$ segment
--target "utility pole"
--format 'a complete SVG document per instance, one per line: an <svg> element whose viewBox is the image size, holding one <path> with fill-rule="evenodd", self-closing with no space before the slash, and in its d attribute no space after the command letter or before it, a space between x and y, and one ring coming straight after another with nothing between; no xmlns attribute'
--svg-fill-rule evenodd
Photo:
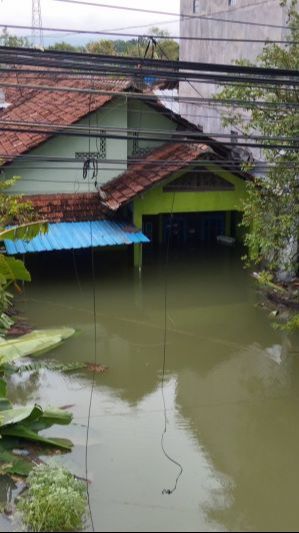
<svg viewBox="0 0 299 533"><path fill-rule="evenodd" d="M32 45L35 47L39 48L43 48L44 46L43 35L42 24L41 5L40 0L32 0Z"/></svg>

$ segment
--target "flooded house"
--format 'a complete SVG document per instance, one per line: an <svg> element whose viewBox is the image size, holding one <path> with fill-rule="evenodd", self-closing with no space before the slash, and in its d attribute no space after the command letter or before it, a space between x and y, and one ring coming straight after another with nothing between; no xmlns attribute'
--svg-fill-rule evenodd
<svg viewBox="0 0 299 533"><path fill-rule="evenodd" d="M237 163L231 172L231 152L225 145L207 137L195 126L176 113L152 91L140 89L131 79L86 78L70 77L64 74L42 74L38 71L28 74L1 73L0 79L5 89L4 105L0 114L2 130L0 136L0 150L2 177L21 176L10 192L23 195L34 204L40 219L49 221L49 233L30 242L6 242L7 252L11 255L95 247L107 248L131 245L134 251L134 265L140 268L142 264L142 249L145 244L152 247L165 246L171 232L173 246L198 246L202 243L214 243L221 237L238 238L238 225L245 189L245 176Z"/></svg>

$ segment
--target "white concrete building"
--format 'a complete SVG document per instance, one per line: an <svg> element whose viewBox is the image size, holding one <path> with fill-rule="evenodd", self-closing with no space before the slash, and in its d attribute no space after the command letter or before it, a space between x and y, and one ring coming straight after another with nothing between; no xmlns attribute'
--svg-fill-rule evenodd
<svg viewBox="0 0 299 533"><path fill-rule="evenodd" d="M287 35L287 30L270 26L266 27L251 25L250 22L261 23L277 26L286 26L287 20L287 8L280 5L281 0L181 0L181 36L235 39L284 40ZM254 61L264 47L262 43L198 41L188 40L181 40L180 57L181 61L189 61L213 63L230 64L237 59L243 58ZM224 131L221 125L220 111L213 106L181 103L180 113L190 121L201 126L205 132L212 133ZM181 82L180 87L180 97L198 97L211 98L217 90L216 85L191 82L193 83ZM211 20L207 17L223 19L227 21L245 21L249 24L240 24ZM226 133L231 133L233 140L237 140L237 131L226 130ZM190 16L202 16L203 18L190 18Z"/></svg>

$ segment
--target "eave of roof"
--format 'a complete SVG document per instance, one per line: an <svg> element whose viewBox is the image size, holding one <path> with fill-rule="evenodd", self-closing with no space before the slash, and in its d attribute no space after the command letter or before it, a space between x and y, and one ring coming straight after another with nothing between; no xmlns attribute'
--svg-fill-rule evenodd
<svg viewBox="0 0 299 533"><path fill-rule="evenodd" d="M35 212L39 219L46 220L50 223L69 222L79 222L108 219L109 215L106 208L101 204L101 200L98 192L92 193L57 194L48 194L29 196L24 196L23 200L31 203L34 208Z"/></svg>
<svg viewBox="0 0 299 533"><path fill-rule="evenodd" d="M120 222L105 220L100 221L70 222L63 222L49 225L47 233L39 235L30 241L19 240L13 241L6 240L5 245L8 255L17 255L31 253L49 252L65 250L72 250L102 247L111 247L138 244L144 244L150 242L148 238L141 231L125 222Z"/></svg>
<svg viewBox="0 0 299 533"><path fill-rule="evenodd" d="M213 153L209 146L205 144L189 144L169 143L154 150L141 162L131 164L128 170L102 187L102 197L103 205L112 211L116 211L133 200L139 195L161 182L173 174L189 166L194 161L209 153Z"/></svg>

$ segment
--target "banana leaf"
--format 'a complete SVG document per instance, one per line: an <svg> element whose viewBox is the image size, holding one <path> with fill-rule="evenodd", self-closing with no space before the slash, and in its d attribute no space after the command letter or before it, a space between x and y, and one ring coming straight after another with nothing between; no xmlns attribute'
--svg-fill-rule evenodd
<svg viewBox="0 0 299 533"><path fill-rule="evenodd" d="M49 409L44 412L40 406L36 405L28 407L12 408L0 411L0 438L12 437L18 439L29 441L63 449L69 451L73 445L69 440L59 439L43 437L38 434L39 431L50 428L54 425L67 425L71 423L72 419L72 414L61 410ZM0 462L2 460L0 454Z"/></svg>
<svg viewBox="0 0 299 533"><path fill-rule="evenodd" d="M30 427L33 431L38 432L49 428L55 425L68 425L72 422L73 416L71 413L61 410L50 409L45 411L44 411L42 415L38 418L39 419L34 421L30 421ZM27 421L23 424L28 426Z"/></svg>
<svg viewBox="0 0 299 533"><path fill-rule="evenodd" d="M19 423L25 421L29 422L33 422L38 419L44 414L42 408L37 405L28 407L14 408L0 412L0 434L3 434L3 431L9 426L14 426Z"/></svg>
<svg viewBox="0 0 299 533"><path fill-rule="evenodd" d="M37 221L39 222L34 222L21 225L8 229L0 231L0 241L9 240L25 240L29 241L36 237L41 233L43 234L47 233L48 229L48 223L44 221Z"/></svg>
<svg viewBox="0 0 299 533"><path fill-rule="evenodd" d="M0 398L6 398L7 394L7 384L4 380L0 378Z"/></svg>
<svg viewBox="0 0 299 533"><path fill-rule="evenodd" d="M62 328L55 330L46 330L36 331L15 339L10 340L0 339L0 367L26 356L36 356L41 355L57 347L65 340L74 335L75 330L71 328Z"/></svg>
<svg viewBox="0 0 299 533"><path fill-rule="evenodd" d="M2 277L5 281L9 283L13 283L18 281L31 282L31 276L29 272L26 268L23 262L12 257L8 257L2 254L0 256L0 273Z"/></svg>
<svg viewBox="0 0 299 533"><path fill-rule="evenodd" d="M37 433L30 429L25 425L17 424L17 425L5 428L3 431L1 430L2 437L12 437L41 444L48 446L55 447L64 450L69 451L73 448L73 443L67 439L48 438L41 436Z"/></svg>
<svg viewBox="0 0 299 533"><path fill-rule="evenodd" d="M1 412L4 411L10 410L12 407L12 405L10 401L5 398L0 398L0 415L1 417Z"/></svg>
<svg viewBox="0 0 299 533"><path fill-rule="evenodd" d="M33 463L21 457L15 456L12 452L5 450L0 449L0 476L7 475L13 475L23 477L27 477L30 473L33 467Z"/></svg>

